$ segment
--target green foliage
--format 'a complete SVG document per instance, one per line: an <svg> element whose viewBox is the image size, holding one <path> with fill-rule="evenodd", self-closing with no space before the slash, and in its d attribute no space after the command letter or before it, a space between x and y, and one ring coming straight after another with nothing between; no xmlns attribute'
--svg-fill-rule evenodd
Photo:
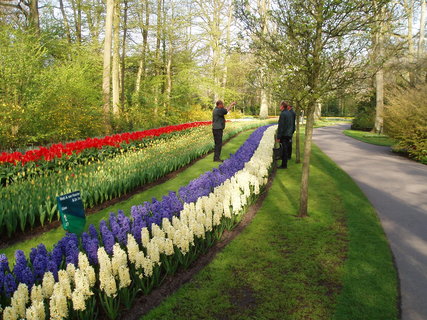
<svg viewBox="0 0 427 320"><path fill-rule="evenodd" d="M43 225L46 219L50 222L59 215L56 209L56 196L78 190L81 191L84 207L89 208L127 193L142 185L155 181L166 174L186 165L196 158L210 151L213 147L213 142L210 126L196 128L179 136L174 136L166 142L161 140L154 141L144 149L118 155L113 158L74 166L69 170L48 171L29 179L21 179L8 186L0 188L0 214L3 221L0 230L6 231L9 237L15 233L18 228L23 232L35 226L38 221ZM232 123L226 127L224 138L229 137L243 130L259 126L266 123L260 121L252 122Z"/></svg>
<svg viewBox="0 0 427 320"><path fill-rule="evenodd" d="M193 165L187 168L182 172L174 177L160 184L144 190L144 191L135 195L129 199L119 202L114 205L98 211L94 214L87 215L87 228L91 223L97 226L102 219L108 219L111 212L116 212L121 209L126 213L131 212L131 206L142 204L146 201L152 201L152 198L161 199L168 190L176 191L180 188L207 171L211 170L219 164L212 161L212 157L205 157L200 159ZM62 227L59 227L27 240L2 249L2 253L6 254L10 262L14 261L14 252L19 249L24 251L28 255L32 248L37 246L40 243L44 243L49 250L53 249L53 245L63 237L65 232ZM225 156L235 152L245 140L249 137L253 130L249 130L241 133L236 137L227 142L223 147L222 154Z"/></svg>
<svg viewBox="0 0 427 320"><path fill-rule="evenodd" d="M348 136L364 142L376 145L385 146L393 146L396 142L395 140L385 135L376 134L376 133L367 132L352 130L344 130L344 134Z"/></svg>
<svg viewBox="0 0 427 320"><path fill-rule="evenodd" d="M6 28L0 32L0 120L2 124L0 131L0 142L3 149L25 145L42 144L53 142L73 140L102 134L102 120L100 104L101 98L100 92L101 66L101 61L93 51L86 47L67 45L61 40L38 37L31 33Z"/></svg>
<svg viewBox="0 0 427 320"><path fill-rule="evenodd" d="M427 165L427 83L414 88L404 89L394 89L390 96L388 104L385 109L384 120L384 129L389 135L397 140L396 150L405 152L411 157Z"/></svg>
<svg viewBox="0 0 427 320"><path fill-rule="evenodd" d="M374 127L375 119L375 106L374 97L369 101L363 101L359 102L356 111L351 127L352 130L356 130L369 131Z"/></svg>
<svg viewBox="0 0 427 320"><path fill-rule="evenodd" d="M20 130L27 125L25 120L25 116L29 111L27 102L32 100L35 94L34 90L36 75L42 67L43 58L46 52L45 48L41 47L36 36L30 32L26 32L3 26L0 31L0 138L0 145L4 148L14 146L22 142L19 137Z"/></svg>
<svg viewBox="0 0 427 320"><path fill-rule="evenodd" d="M317 148L314 147L311 180L312 190L310 206L310 217L303 219L297 218L301 167L292 163L288 171L278 171L266 198L250 224L189 282L184 285L161 304L139 319L162 319L166 320L195 319L333 319L337 320L380 319L398 319L396 271L393 265L391 253L375 212L369 202L354 182Z"/></svg>

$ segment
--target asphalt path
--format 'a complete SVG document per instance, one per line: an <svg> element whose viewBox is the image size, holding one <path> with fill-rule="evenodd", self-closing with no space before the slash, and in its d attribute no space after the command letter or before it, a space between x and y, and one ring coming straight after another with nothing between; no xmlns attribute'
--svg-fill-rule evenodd
<svg viewBox="0 0 427 320"><path fill-rule="evenodd" d="M315 129L313 139L315 144L346 172L350 175L362 190L375 208L387 237L394 256L400 281L401 307L401 320L427 320L427 166L407 159L392 153L389 147L377 146L362 142L346 136L341 132L351 126L346 124L330 127L326 127Z"/></svg>

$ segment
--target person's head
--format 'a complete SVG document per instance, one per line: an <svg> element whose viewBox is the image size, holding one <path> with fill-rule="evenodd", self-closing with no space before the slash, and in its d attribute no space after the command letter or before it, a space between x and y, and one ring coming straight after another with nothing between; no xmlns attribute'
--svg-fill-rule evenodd
<svg viewBox="0 0 427 320"><path fill-rule="evenodd" d="M282 101L280 105L280 110L282 111L286 109L287 109L288 105L285 101Z"/></svg>
<svg viewBox="0 0 427 320"><path fill-rule="evenodd" d="M216 107L220 108L224 108L224 104L222 100L218 100L216 103Z"/></svg>

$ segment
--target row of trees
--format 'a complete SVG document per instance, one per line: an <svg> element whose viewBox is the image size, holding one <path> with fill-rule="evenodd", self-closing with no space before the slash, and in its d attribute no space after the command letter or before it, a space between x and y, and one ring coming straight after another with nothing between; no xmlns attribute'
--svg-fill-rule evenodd
<svg viewBox="0 0 427 320"><path fill-rule="evenodd" d="M53 141L74 139L118 131L139 129L199 119L209 120L213 102L218 99L238 101L237 110L247 113L258 113L260 89L258 71L255 57L247 51L239 36L232 1L144 0L110 0L105 2L101 0L0 0L0 120L2 124L0 131L0 149L27 144L39 144Z"/></svg>
<svg viewBox="0 0 427 320"><path fill-rule="evenodd" d="M386 69L393 74L393 85L413 87L426 81L426 52L424 43L425 31L425 0L418 1L418 5L421 10L419 32L413 33L415 1L411 0L396 1L384 0L350 0L346 1L326 0L260 0L257 5L247 0L238 0L237 13L246 26L254 40L254 45L260 58L264 58L264 63L273 73L275 92L285 94L284 98L297 106L297 114L303 109L307 117L300 197L300 216L306 216L308 211L308 188L312 133L315 112L323 102L332 96L343 98L348 95L369 100L373 95L376 100L376 117L375 132L383 132L384 92L384 74ZM415 56L414 42L418 38L418 50ZM401 22L407 20L407 28L402 27ZM400 75L406 82L396 80ZM397 64L404 68L396 69ZM408 63L402 65L402 59Z"/></svg>

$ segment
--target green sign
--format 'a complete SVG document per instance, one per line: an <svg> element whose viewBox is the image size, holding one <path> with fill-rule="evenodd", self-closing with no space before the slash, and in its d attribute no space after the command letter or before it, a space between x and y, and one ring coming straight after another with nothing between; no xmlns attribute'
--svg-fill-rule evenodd
<svg viewBox="0 0 427 320"><path fill-rule="evenodd" d="M69 232L77 234L81 234L83 232L86 222L83 204L82 199L81 201L80 191L76 191L68 194L62 195L57 197L58 208L60 213L61 221L64 229Z"/></svg>

